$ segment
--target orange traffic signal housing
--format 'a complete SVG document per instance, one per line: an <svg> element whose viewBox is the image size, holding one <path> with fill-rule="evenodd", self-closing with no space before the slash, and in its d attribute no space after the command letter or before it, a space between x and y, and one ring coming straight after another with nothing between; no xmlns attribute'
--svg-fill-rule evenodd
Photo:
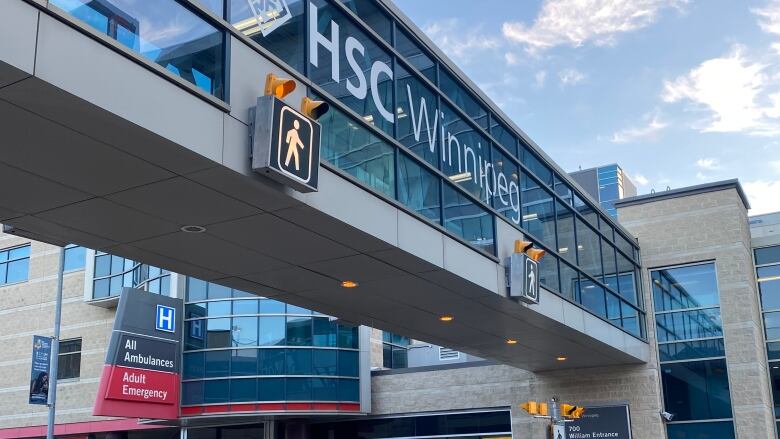
<svg viewBox="0 0 780 439"><path fill-rule="evenodd" d="M314 120L318 119L326 113L329 109L329 104L323 101L313 100L307 97L303 97L301 103L301 109L304 114L308 117Z"/></svg>
<svg viewBox="0 0 780 439"><path fill-rule="evenodd" d="M273 95L279 99L283 98L296 89L296 83L294 80L287 78L281 78L272 73L269 73L266 78L265 87L264 91L265 95Z"/></svg>
<svg viewBox="0 0 780 439"><path fill-rule="evenodd" d="M538 403L535 401L528 401L528 402L521 404L521 408L528 412L529 414L533 415L537 415L538 413Z"/></svg>
<svg viewBox="0 0 780 439"><path fill-rule="evenodd" d="M514 253L522 253L526 251L528 249L532 247L533 243L529 241L517 240L515 240L514 245Z"/></svg>
<svg viewBox="0 0 780 439"><path fill-rule="evenodd" d="M546 251L541 249L531 248L526 251L526 254L533 260L538 262L546 253Z"/></svg>

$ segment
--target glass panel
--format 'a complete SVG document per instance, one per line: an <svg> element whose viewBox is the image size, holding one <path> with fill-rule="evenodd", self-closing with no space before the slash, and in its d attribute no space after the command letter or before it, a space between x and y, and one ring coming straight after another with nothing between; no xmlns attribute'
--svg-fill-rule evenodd
<svg viewBox="0 0 780 439"><path fill-rule="evenodd" d="M251 314L253 315L258 313L258 300L234 300L233 303L233 315L247 314Z"/></svg>
<svg viewBox="0 0 780 439"><path fill-rule="evenodd" d="M732 416L727 373L725 360L717 360L662 364L662 379L665 407L667 411L675 414L675 420L684 421L689 420L729 418Z"/></svg>
<svg viewBox="0 0 780 439"><path fill-rule="evenodd" d="M393 347L391 352L392 358L392 368L408 368L408 350L403 348Z"/></svg>
<svg viewBox="0 0 780 439"><path fill-rule="evenodd" d="M539 261L539 281L541 285L551 290L556 292L560 291L558 277L558 259L554 256L548 254Z"/></svg>
<svg viewBox="0 0 780 439"><path fill-rule="evenodd" d="M601 279L602 271L602 266L600 250L600 240L595 232L589 227L584 224L579 218L575 218L577 238L577 242L578 264L584 271L598 279Z"/></svg>
<svg viewBox="0 0 780 439"><path fill-rule="evenodd" d="M637 304L637 299L636 288L638 276L638 271L636 270L636 266L621 254L617 252L618 276L618 288L621 296L632 303Z"/></svg>
<svg viewBox="0 0 780 439"><path fill-rule="evenodd" d="M314 401L338 401L338 380L330 378L315 378L311 380L312 385L313 397Z"/></svg>
<svg viewBox="0 0 780 439"><path fill-rule="evenodd" d="M483 107L476 101L472 95L468 92L454 79L452 75L443 68L439 69L439 87L456 105L476 122L480 126L484 128L488 128L487 123L487 113Z"/></svg>
<svg viewBox="0 0 780 439"><path fill-rule="evenodd" d="M570 300L575 301L577 300L577 293L579 284L578 277L578 272L565 263L561 262L560 264L561 288L561 294Z"/></svg>
<svg viewBox="0 0 780 439"><path fill-rule="evenodd" d="M364 22L387 42L391 44L392 25L391 21L385 13L373 3L369 0L343 0L343 4L351 10Z"/></svg>
<svg viewBox="0 0 780 439"><path fill-rule="evenodd" d="M584 307L600 317L607 317L606 308L605 293L602 287L587 279L583 278L581 281L580 289L581 295L581 303Z"/></svg>
<svg viewBox="0 0 780 439"><path fill-rule="evenodd" d="M272 2L237 0L230 0L230 22L235 28L262 46L298 71L303 73L304 65L304 24L304 0L288 0L284 2Z"/></svg>
<svg viewBox="0 0 780 439"><path fill-rule="evenodd" d="M621 316L621 307L622 301L615 295L605 290L604 289L606 297L606 317L610 322L616 326L621 327L622 323Z"/></svg>
<svg viewBox="0 0 780 439"><path fill-rule="evenodd" d="M780 339L780 312L770 312L764 314L764 320L766 332L766 340L776 340Z"/></svg>
<svg viewBox="0 0 780 439"><path fill-rule="evenodd" d="M489 202L487 195L488 177L485 172L484 164L490 162L490 143L457 113L446 104L442 104L444 134L441 169L451 182L456 183L477 198L485 202Z"/></svg>
<svg viewBox="0 0 780 439"><path fill-rule="evenodd" d="M101 256L96 256L95 261L95 277L101 277L106 276L111 274L111 269L110 265L111 261L111 255L99 255Z"/></svg>
<svg viewBox="0 0 780 439"><path fill-rule="evenodd" d="M260 305L259 309L261 314L285 314L285 304L281 302L275 300L269 299L263 299L260 301Z"/></svg>
<svg viewBox="0 0 780 439"><path fill-rule="evenodd" d="M574 200L574 209L578 211L585 219L589 223L594 227L598 229L598 214L583 200L578 196L574 194L573 202Z"/></svg>
<svg viewBox="0 0 780 439"><path fill-rule="evenodd" d="M523 227L535 237L540 240L546 245L554 248L556 243L555 228L555 216L553 208L553 197L548 191L540 186L532 179L523 173L521 187L522 213Z"/></svg>
<svg viewBox="0 0 780 439"><path fill-rule="evenodd" d="M308 375L312 374L312 349L286 349L286 373L289 375Z"/></svg>
<svg viewBox="0 0 780 439"><path fill-rule="evenodd" d="M205 354L201 351L196 353L185 353L183 357L183 379L194 379L203 378L205 371L204 360Z"/></svg>
<svg viewBox="0 0 780 439"><path fill-rule="evenodd" d="M576 263L576 249L574 230L574 215L569 207L556 201L557 228L558 238L558 250L559 254L572 263Z"/></svg>
<svg viewBox="0 0 780 439"><path fill-rule="evenodd" d="M331 106L330 110L319 121L322 126L321 137L321 144L322 158L326 160L368 186L394 199L395 188L394 177L394 148L383 141L345 114Z"/></svg>
<svg viewBox="0 0 780 439"><path fill-rule="evenodd" d="M644 325L642 322L641 326L638 317L638 311L623 301L621 304L622 310L622 326L625 330L634 335L638 337L642 337L642 333L644 329Z"/></svg>
<svg viewBox="0 0 780 439"><path fill-rule="evenodd" d="M516 139L511 131L494 117L491 120L491 127L490 132L493 138L507 150L513 154L516 154L517 148Z"/></svg>
<svg viewBox="0 0 780 439"><path fill-rule="evenodd" d="M780 342L775 342L771 343L767 343L768 359L773 360L780 360Z"/></svg>
<svg viewBox="0 0 780 439"><path fill-rule="evenodd" d="M224 16L224 0L195 0L211 11L216 15L221 18Z"/></svg>
<svg viewBox="0 0 780 439"><path fill-rule="evenodd" d="M0 251L0 262L4 262L8 260L8 253L10 253L6 250L4 251Z"/></svg>
<svg viewBox="0 0 780 439"><path fill-rule="evenodd" d="M780 367L778 367L778 363L770 363L770 379L772 387L773 398L774 402L774 409L776 417L780 416Z"/></svg>
<svg viewBox="0 0 780 439"><path fill-rule="evenodd" d="M231 301L217 301L213 302L207 302L208 312L208 316L212 317L216 317L227 316L231 315Z"/></svg>
<svg viewBox="0 0 780 439"><path fill-rule="evenodd" d="M780 263L780 246L773 246L771 247L767 247L755 249L755 260L756 265L761 265L773 263Z"/></svg>
<svg viewBox="0 0 780 439"><path fill-rule="evenodd" d="M6 276L6 282L10 284L11 283L26 281L28 278L29 258L25 258L10 262L8 262L6 267L7 271Z"/></svg>
<svg viewBox="0 0 780 439"><path fill-rule="evenodd" d="M67 271L82 269L85 267L86 259L86 248L79 246L74 246L65 249L65 253L64 270Z"/></svg>
<svg viewBox="0 0 780 439"><path fill-rule="evenodd" d="M311 401L312 399L311 378L286 378L286 399L289 401Z"/></svg>
<svg viewBox="0 0 780 439"><path fill-rule="evenodd" d="M556 193L561 197L568 206L572 206L572 192L571 188L556 175L554 175L554 189Z"/></svg>
<svg viewBox="0 0 780 439"><path fill-rule="evenodd" d="M285 349L260 349L258 353L258 374L263 375L283 375L285 372L285 362L286 354Z"/></svg>
<svg viewBox="0 0 780 439"><path fill-rule="evenodd" d="M405 146L427 162L438 168L439 160L439 154L438 149L441 141L440 122L438 115L438 100L436 95L425 85L397 63L396 67L397 125L396 139Z"/></svg>
<svg viewBox="0 0 780 439"><path fill-rule="evenodd" d="M328 318L322 317L324 318L314 318L313 321L313 346L336 347L337 345L337 325L335 321L332 321Z"/></svg>
<svg viewBox="0 0 780 439"><path fill-rule="evenodd" d="M232 344L231 339L231 322L229 318L224 318L220 319L210 319L206 320L207 324L207 348L222 348L231 347Z"/></svg>
<svg viewBox="0 0 780 439"><path fill-rule="evenodd" d="M208 404L211 403L223 403L228 402L229 396L229 380L210 380L204 382L204 403Z"/></svg>
<svg viewBox="0 0 780 439"><path fill-rule="evenodd" d="M287 344L290 346L312 346L312 317L287 317Z"/></svg>
<svg viewBox="0 0 780 439"><path fill-rule="evenodd" d="M313 374L320 375L337 375L338 371L338 351L330 349L313 349L312 370Z"/></svg>
<svg viewBox="0 0 780 439"><path fill-rule="evenodd" d="M440 223L441 207L440 197L439 178L416 163L412 159L407 157L403 154L399 154L398 173L398 200L403 204L436 224Z"/></svg>
<svg viewBox="0 0 780 439"><path fill-rule="evenodd" d="M312 311L306 308L305 308L290 304L288 304L287 307L287 314L291 314L310 315L312 314Z"/></svg>
<svg viewBox="0 0 780 439"><path fill-rule="evenodd" d="M185 7L173 0L158 0L153 8L148 8L144 3L133 0L106 0L98 2L89 0L54 0L50 2L144 57L170 71L190 83L219 98L223 98L223 83L224 35Z"/></svg>
<svg viewBox="0 0 780 439"><path fill-rule="evenodd" d="M444 206L445 228L474 246L490 254L494 254L494 241L493 218L488 212L471 201L448 184L445 184L443 189L444 193Z"/></svg>
<svg viewBox="0 0 780 439"><path fill-rule="evenodd" d="M359 376L359 359L358 352L354 351L345 351L341 350L338 355L338 376L355 377Z"/></svg>
<svg viewBox="0 0 780 439"><path fill-rule="evenodd" d="M620 234L616 232L615 235L615 242L618 248L624 252L629 258L634 258L634 247L629 242L629 241Z"/></svg>
<svg viewBox="0 0 780 439"><path fill-rule="evenodd" d="M204 403L204 382L200 381L201 382L192 382L182 383L182 394L183 392L182 401L182 405L198 405Z"/></svg>
<svg viewBox="0 0 780 439"><path fill-rule="evenodd" d="M530 151L529 147L524 144L522 139L519 144L519 155L522 163L526 165L545 185L552 185L553 181L553 174L549 167L542 162L535 154Z"/></svg>
<svg viewBox="0 0 780 439"><path fill-rule="evenodd" d="M325 0L314 0L310 2L311 23L317 23L317 29L311 29L309 53L310 62L309 77L326 91L363 117L367 122L373 124L392 135L394 116L392 110L393 100L391 58L361 30ZM334 41L335 54L326 47L335 36L333 21L339 25L339 35L347 35L352 37L351 42L355 44L349 49L339 41ZM333 61L334 55L339 57L338 62Z"/></svg>
<svg viewBox="0 0 780 439"><path fill-rule="evenodd" d="M266 378L264 379L258 379L258 401L285 401L285 384L283 378Z"/></svg>
<svg viewBox="0 0 780 439"><path fill-rule="evenodd" d="M410 38L404 30L397 26L396 29L396 37L395 48L406 60L416 68L425 76L435 84L436 82L436 71L435 64L431 57L419 46Z"/></svg>
<svg viewBox="0 0 780 439"><path fill-rule="evenodd" d="M208 299L206 294L207 286L206 282L198 279L187 277L187 300L192 302L199 301Z"/></svg>
<svg viewBox="0 0 780 439"><path fill-rule="evenodd" d="M8 260L11 260L23 258L28 258L30 255L30 245L26 245L8 250Z"/></svg>
<svg viewBox="0 0 780 439"><path fill-rule="evenodd" d="M668 439L734 439L735 435L733 422L727 422L686 423L678 424L671 424L667 425Z"/></svg>
<svg viewBox="0 0 780 439"><path fill-rule="evenodd" d="M230 402L252 402L257 400L257 390L256 379L233 379L230 383Z"/></svg>
<svg viewBox="0 0 780 439"><path fill-rule="evenodd" d="M489 187L492 194L492 204L495 209L515 224L519 225L521 222L520 207L520 182L519 177L520 173L517 165L502 152L497 148L494 147L492 153L492 171L490 174L490 182Z"/></svg>
<svg viewBox="0 0 780 439"><path fill-rule="evenodd" d="M339 379L339 401L355 402L359 402L359 380L351 379Z"/></svg>
<svg viewBox="0 0 780 439"><path fill-rule="evenodd" d="M660 361L690 360L691 359L716 357L725 356L725 348L723 338L706 340L676 343L659 344Z"/></svg>
<svg viewBox="0 0 780 439"><path fill-rule="evenodd" d="M719 303L717 284L714 263L652 271L652 283L655 307L657 311L711 306Z"/></svg>
<svg viewBox="0 0 780 439"><path fill-rule="evenodd" d="M619 291L618 284L618 280L616 260L616 252L610 243L602 238L601 240L602 244L602 255L604 274L604 283L615 292ZM630 288L627 287L626 293L630 293Z"/></svg>
<svg viewBox="0 0 780 439"><path fill-rule="evenodd" d="M208 299L227 299L231 298L231 291L229 287L224 286L212 283L208 283Z"/></svg>
<svg viewBox="0 0 780 439"><path fill-rule="evenodd" d="M225 377L229 376L230 368L230 360L231 350L219 350L217 351L211 351L205 352L205 370L204 377Z"/></svg>
<svg viewBox="0 0 780 439"><path fill-rule="evenodd" d="M256 375L258 370L258 349L238 349L233 351L232 350L231 361L231 376L252 375Z"/></svg>
<svg viewBox="0 0 780 439"><path fill-rule="evenodd" d="M656 314L656 330L658 341L662 342L712 337L719 337L723 335L722 324L719 309L707 309L691 311Z"/></svg>
<svg viewBox="0 0 780 439"><path fill-rule="evenodd" d="M342 325L339 325L338 330L338 347L345 348L350 348L357 349L359 344L358 335L358 327L350 327Z"/></svg>
<svg viewBox="0 0 780 439"><path fill-rule="evenodd" d="M275 317L259 317L259 338L258 345L265 346L275 345L280 346L286 344L285 331L285 318L280 316Z"/></svg>
<svg viewBox="0 0 780 439"><path fill-rule="evenodd" d="M234 347L258 346L258 317L237 317L233 319L232 333L233 343Z"/></svg>
<svg viewBox="0 0 780 439"><path fill-rule="evenodd" d="M101 279L103 280L98 280L94 282L93 298L97 299L98 298L103 298L109 296L109 291L110 279ZM5 265L2 265L2 273L0 273L0 279L4 279L5 271Z"/></svg>
<svg viewBox="0 0 780 439"><path fill-rule="evenodd" d="M776 309L780 308L780 265L761 267L757 269L758 284L761 298L761 304L763 309L766 310Z"/></svg>

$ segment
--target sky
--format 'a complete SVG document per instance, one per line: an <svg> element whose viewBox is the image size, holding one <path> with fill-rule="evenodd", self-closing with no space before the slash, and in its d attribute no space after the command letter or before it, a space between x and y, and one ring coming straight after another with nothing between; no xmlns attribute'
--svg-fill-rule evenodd
<svg viewBox="0 0 780 439"><path fill-rule="evenodd" d="M523 130L566 171L618 162L642 194L738 177L750 200L750 215L780 211L780 0L394 0L399 7Z"/></svg>

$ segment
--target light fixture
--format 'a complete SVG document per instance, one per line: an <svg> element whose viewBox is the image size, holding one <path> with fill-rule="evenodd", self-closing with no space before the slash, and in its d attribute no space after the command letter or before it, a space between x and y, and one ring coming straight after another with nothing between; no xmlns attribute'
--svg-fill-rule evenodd
<svg viewBox="0 0 780 439"><path fill-rule="evenodd" d="M354 288L358 287L359 284L357 282L350 280L343 280L340 285L344 288Z"/></svg>
<svg viewBox="0 0 780 439"><path fill-rule="evenodd" d="M454 320L454 317L451 315L443 315L439 317L439 320L443 322L450 322Z"/></svg>
<svg viewBox="0 0 780 439"><path fill-rule="evenodd" d="M562 247L560 248L559 249L559 253L567 253L569 249L567 248L569 247Z"/></svg>
<svg viewBox="0 0 780 439"><path fill-rule="evenodd" d="M559 356L555 359L560 362L567 360L566 359L568 358L564 356Z"/></svg>
<svg viewBox="0 0 780 439"><path fill-rule="evenodd" d="M194 225L185 225L180 228L181 231L187 233L194 233L192 234L204 233L206 230L206 228L202 226Z"/></svg>
<svg viewBox="0 0 780 439"><path fill-rule="evenodd" d="M511 338L506 340L506 344L511 345L517 344L519 342L516 340Z"/></svg>
<svg viewBox="0 0 780 439"><path fill-rule="evenodd" d="M523 221L537 220L538 218L538 213L530 213L532 214L527 214L522 216Z"/></svg>
<svg viewBox="0 0 780 439"><path fill-rule="evenodd" d="M471 172L467 171L462 173L456 174L449 176L449 178L452 182L457 183L469 180L473 177L472 176Z"/></svg>

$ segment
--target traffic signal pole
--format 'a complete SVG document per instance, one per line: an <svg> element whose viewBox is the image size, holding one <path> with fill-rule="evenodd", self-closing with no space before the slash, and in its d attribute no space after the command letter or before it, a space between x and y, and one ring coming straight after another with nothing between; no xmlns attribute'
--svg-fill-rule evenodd
<svg viewBox="0 0 780 439"><path fill-rule="evenodd" d="M52 342L50 362L48 401L47 439L54 439L54 434L56 407L58 364L61 319L61 315L63 288L63 278L65 254L64 244L59 250L59 268L56 285L56 294L53 336Z"/></svg>
<svg viewBox="0 0 780 439"><path fill-rule="evenodd" d="M553 397L546 403L541 403L534 401L529 401L522 404L521 408L536 418L549 419L550 423L549 428L549 437L553 439L567 439L565 427L566 422L571 422L575 419L580 419L585 410L583 407L579 407L571 404L560 404L558 397Z"/></svg>

